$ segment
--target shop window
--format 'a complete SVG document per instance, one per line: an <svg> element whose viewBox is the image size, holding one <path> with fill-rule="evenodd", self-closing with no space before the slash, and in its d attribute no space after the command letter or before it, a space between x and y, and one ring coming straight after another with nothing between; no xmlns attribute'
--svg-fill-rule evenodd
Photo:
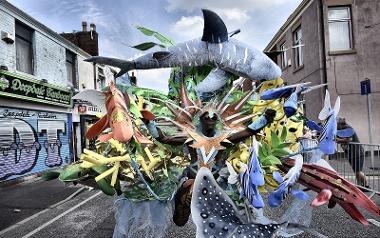
<svg viewBox="0 0 380 238"><path fill-rule="evenodd" d="M302 35L302 29L300 25L293 33L293 43L294 55L295 67L296 69L301 67L304 64L303 59L303 54Z"/></svg>
<svg viewBox="0 0 380 238"><path fill-rule="evenodd" d="M16 53L16 69L19 71L24 72L29 74L33 74L33 33L34 33L33 29L32 29L20 22L16 21L15 23Z"/></svg>
<svg viewBox="0 0 380 238"><path fill-rule="evenodd" d="M353 49L352 25L351 10L349 6L338 7L328 7L328 23L329 33L330 51L336 51L349 50Z"/></svg>
<svg viewBox="0 0 380 238"><path fill-rule="evenodd" d="M68 83L73 85L74 88L78 89L78 84L76 78L76 63L75 65L76 59L76 55L73 53L67 50L66 53L66 63L67 77L67 81Z"/></svg>

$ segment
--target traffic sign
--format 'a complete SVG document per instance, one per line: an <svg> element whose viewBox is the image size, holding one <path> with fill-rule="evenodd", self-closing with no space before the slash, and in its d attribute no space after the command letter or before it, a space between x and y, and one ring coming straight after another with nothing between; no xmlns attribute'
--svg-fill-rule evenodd
<svg viewBox="0 0 380 238"><path fill-rule="evenodd" d="M361 88L361 95L367 95L371 93L371 88L370 79L365 79L367 80L364 80L360 82Z"/></svg>

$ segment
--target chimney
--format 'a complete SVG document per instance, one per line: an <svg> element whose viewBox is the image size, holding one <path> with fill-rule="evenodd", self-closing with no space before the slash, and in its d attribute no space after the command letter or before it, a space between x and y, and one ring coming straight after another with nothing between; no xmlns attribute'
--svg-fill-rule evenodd
<svg viewBox="0 0 380 238"><path fill-rule="evenodd" d="M96 25L94 23L90 23L90 31L92 31L96 32Z"/></svg>
<svg viewBox="0 0 380 238"><path fill-rule="evenodd" d="M87 32L87 22L86 21L82 21L82 30L83 32Z"/></svg>
<svg viewBox="0 0 380 238"><path fill-rule="evenodd" d="M137 79L134 74L134 72L132 72L132 76L130 76L130 83L134 86L138 85L137 84Z"/></svg>

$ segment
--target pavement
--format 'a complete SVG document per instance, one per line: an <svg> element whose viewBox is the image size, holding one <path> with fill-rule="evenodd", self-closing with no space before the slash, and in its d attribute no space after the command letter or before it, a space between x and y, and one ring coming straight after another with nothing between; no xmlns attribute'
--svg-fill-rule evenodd
<svg viewBox="0 0 380 238"><path fill-rule="evenodd" d="M9 186L0 189L0 238L16 238L20 237L24 238L33 237L43 238L58 237L97 238L112 237L113 231L115 224L113 205L115 198L110 197L103 194L98 190L91 190L81 185L65 185L61 182L56 180L47 182L43 181L37 181ZM333 209L329 209L325 206L314 209L311 227L329 237L335 237L339 238L348 237L380 237L380 227L373 225L366 227L354 221L345 213L341 207L337 206ZM172 223L166 232L166 237L171 238L191 238L195 237L195 225L190 221L185 227L177 227ZM380 221L380 218L364 212L365 216L376 221ZM374 200L380 206L380 196L375 195ZM296 237L314 237L307 234L303 234ZM266 210L281 214L280 210L276 210Z"/></svg>

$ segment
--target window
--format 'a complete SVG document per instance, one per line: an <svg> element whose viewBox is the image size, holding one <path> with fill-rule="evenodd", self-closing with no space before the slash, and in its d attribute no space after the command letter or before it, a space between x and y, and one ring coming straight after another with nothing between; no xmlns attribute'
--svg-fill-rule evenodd
<svg viewBox="0 0 380 238"><path fill-rule="evenodd" d="M106 85L106 80L103 68L100 68L99 66L98 71L98 81L100 85L100 89L103 89Z"/></svg>
<svg viewBox="0 0 380 238"><path fill-rule="evenodd" d="M337 51L348 50L353 49L352 31L351 12L350 7L347 6L343 7L329 7L328 12L329 39L330 43L330 51Z"/></svg>
<svg viewBox="0 0 380 238"><path fill-rule="evenodd" d="M281 53L280 58L281 62L280 62L282 70L283 69L287 67L287 57L286 50L285 41L282 45L281 43L280 49Z"/></svg>
<svg viewBox="0 0 380 238"><path fill-rule="evenodd" d="M78 89L78 85L76 81L75 58L76 58L75 54L69 51L66 51L66 64L67 78L67 82L72 84L74 88Z"/></svg>
<svg viewBox="0 0 380 238"><path fill-rule="evenodd" d="M303 54L302 35L302 31L301 27L298 27L293 33L293 41L294 54L295 68L299 68L299 67L303 66Z"/></svg>
<svg viewBox="0 0 380 238"><path fill-rule="evenodd" d="M16 69L19 71L24 72L29 74L33 74L33 30L20 22L16 21L15 25L16 45Z"/></svg>

